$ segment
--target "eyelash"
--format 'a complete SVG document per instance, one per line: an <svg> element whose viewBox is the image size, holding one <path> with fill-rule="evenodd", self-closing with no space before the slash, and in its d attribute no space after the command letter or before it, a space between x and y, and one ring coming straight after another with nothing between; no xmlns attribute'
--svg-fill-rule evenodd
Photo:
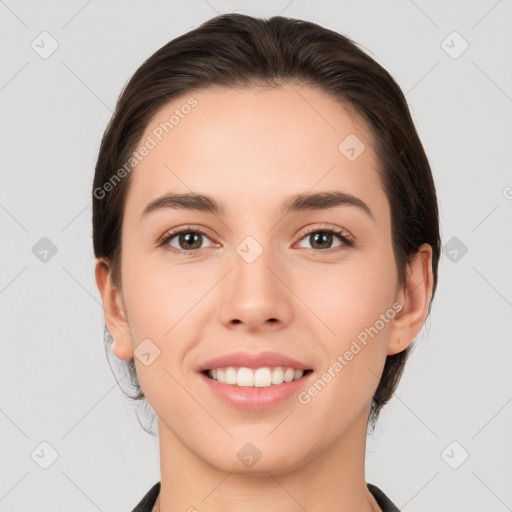
<svg viewBox="0 0 512 512"><path fill-rule="evenodd" d="M320 249L309 249L310 251L329 252L329 253L336 252L345 248L350 248L355 246L355 243L353 239L342 234L346 230L339 228L335 228L324 226L320 227L317 227L309 231L302 236L299 241L314 233L324 233L336 235L341 241L343 245L333 248L324 250ZM188 255L196 253L202 250L202 249L183 250L177 249L168 245L169 243L174 237L183 233L198 233L210 238L206 231L200 228L195 228L190 226L178 230L167 232L159 241L157 245L160 246L164 246L164 249L176 254L186 254Z"/></svg>

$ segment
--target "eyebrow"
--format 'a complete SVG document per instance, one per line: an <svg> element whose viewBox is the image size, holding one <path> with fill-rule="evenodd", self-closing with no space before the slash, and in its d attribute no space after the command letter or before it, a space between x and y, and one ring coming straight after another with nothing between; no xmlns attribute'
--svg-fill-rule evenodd
<svg viewBox="0 0 512 512"><path fill-rule="evenodd" d="M291 212L296 212L322 210L333 208L339 206L351 206L359 208L374 220L375 220L372 212L368 205L361 199L353 195L340 191L327 191L311 193L307 192L291 196L281 205L281 213L285 215ZM141 219L153 212L160 210L171 209L185 209L206 212L221 216L225 214L225 209L222 203L211 196L203 194L189 193L166 193L147 204L141 215Z"/></svg>

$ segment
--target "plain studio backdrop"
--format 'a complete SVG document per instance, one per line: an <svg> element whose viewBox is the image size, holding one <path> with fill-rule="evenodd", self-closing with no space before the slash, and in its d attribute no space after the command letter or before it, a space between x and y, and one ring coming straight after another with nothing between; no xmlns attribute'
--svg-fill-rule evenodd
<svg viewBox="0 0 512 512"><path fill-rule="evenodd" d="M430 317L419 336L399 386L367 444L367 480L380 486L402 511L499 512L512 509L512 345L511 340L512 154L512 4L511 0L453 1L220 1L7 1L0 2L0 122L1 158L0 221L1 228L0 275L0 512L84 512L94 510L118 512L130 510L160 477L157 439L144 432L137 421L136 408L122 394L108 365L103 346L103 311L94 279L91 218L92 178L100 140L122 87L141 63L164 44L220 13L235 12L264 17L279 15L309 20L349 36L391 73L405 94L431 165L438 191L443 249L439 271L439 284Z"/></svg>

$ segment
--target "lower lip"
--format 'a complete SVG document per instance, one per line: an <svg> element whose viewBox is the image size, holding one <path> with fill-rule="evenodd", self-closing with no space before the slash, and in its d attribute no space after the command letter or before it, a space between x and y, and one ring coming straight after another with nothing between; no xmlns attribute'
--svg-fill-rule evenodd
<svg viewBox="0 0 512 512"><path fill-rule="evenodd" d="M283 402L299 392L302 388L308 384L314 372L310 372L299 379L277 385L272 385L268 387L258 387L240 386L221 383L208 377L202 373L198 373L204 382L208 385L210 390L229 405L242 409L263 409L271 407Z"/></svg>

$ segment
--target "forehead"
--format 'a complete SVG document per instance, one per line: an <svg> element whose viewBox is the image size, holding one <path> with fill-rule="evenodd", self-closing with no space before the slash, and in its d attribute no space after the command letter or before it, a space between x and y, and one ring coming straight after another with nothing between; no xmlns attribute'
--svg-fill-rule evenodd
<svg viewBox="0 0 512 512"><path fill-rule="evenodd" d="M238 202L238 206L267 206L291 194L319 190L343 190L373 202L385 201L377 169L372 140L361 119L349 108L322 92L309 87L294 85L285 85L275 88L226 89L218 87L195 91L174 99L159 109L149 122L137 148L139 152L143 145L151 148L132 171L131 181L126 208L141 213L146 203L167 191L207 193L216 196L228 205Z"/></svg>

